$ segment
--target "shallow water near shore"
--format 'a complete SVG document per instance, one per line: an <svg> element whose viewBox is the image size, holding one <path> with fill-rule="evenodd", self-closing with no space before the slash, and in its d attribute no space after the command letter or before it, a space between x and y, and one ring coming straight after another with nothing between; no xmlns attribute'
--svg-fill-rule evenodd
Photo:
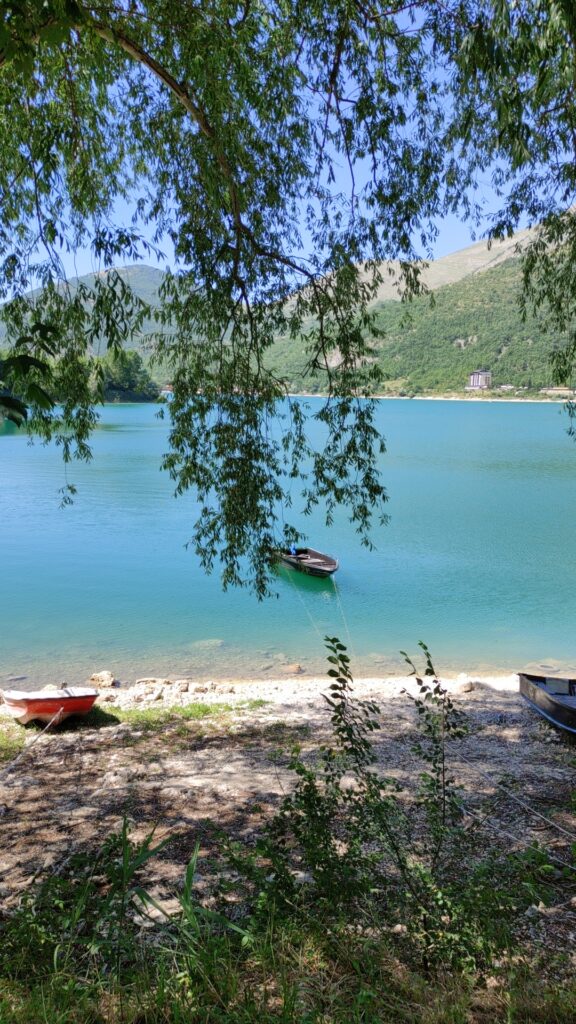
<svg viewBox="0 0 576 1024"><path fill-rule="evenodd" d="M158 467L167 446L167 423L157 418L158 407L147 405L106 406L93 439L94 461L67 467L67 478L79 488L73 506L61 509L58 491L67 481L59 449L30 444L20 433L0 435L1 512L0 684L26 688L51 682L80 683L94 670L109 669L127 683L141 676L188 676L196 678L279 677L287 664L299 662L307 672L321 672L325 664L322 637L329 632L350 645L355 673L369 676L402 675L401 648L416 655L418 639L427 641L439 672L507 673L530 663L550 666L575 665L575 570L576 445L566 434L567 420L560 405L507 403L405 402L381 400L377 415L389 449L381 462L391 523L374 531L375 552L364 550L342 512L329 530L318 513L302 521L311 545L339 557L341 566L334 580L321 581L279 569L275 582L276 596L261 603L245 591L222 592L217 574L206 578L187 544L196 508L190 495L174 500L172 482Z"/></svg>

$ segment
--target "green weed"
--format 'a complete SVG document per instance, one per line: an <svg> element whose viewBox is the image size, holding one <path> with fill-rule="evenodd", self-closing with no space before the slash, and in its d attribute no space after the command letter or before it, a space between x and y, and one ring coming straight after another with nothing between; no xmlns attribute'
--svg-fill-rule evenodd
<svg viewBox="0 0 576 1024"><path fill-rule="evenodd" d="M22 728L11 720L3 720L0 724L0 764L13 760L21 751L25 745L26 735Z"/></svg>
<svg viewBox="0 0 576 1024"><path fill-rule="evenodd" d="M472 848L463 827L462 800L450 773L451 746L464 726L437 679L426 647L426 667L414 702L420 727L415 753L416 799L405 800L396 783L380 776L371 738L380 727L377 704L355 700L348 656L337 638L328 638L330 685L325 699L332 723L332 740L311 760L295 747L289 757L296 785L250 847L230 847L218 886L223 899L204 906L195 892L198 844L178 891L177 912L168 914L141 885L140 872L161 849L150 836L135 845L126 825L96 853L79 853L39 881L0 922L0 1024L294 1024L568 1024L575 1019L576 985L565 965L548 962L550 981L514 937L514 924L527 906L545 896L553 875L545 851L533 847L521 856ZM199 704L177 709L136 709L115 718L143 727L228 713L228 706ZM552 879L557 886L568 883L555 872Z"/></svg>

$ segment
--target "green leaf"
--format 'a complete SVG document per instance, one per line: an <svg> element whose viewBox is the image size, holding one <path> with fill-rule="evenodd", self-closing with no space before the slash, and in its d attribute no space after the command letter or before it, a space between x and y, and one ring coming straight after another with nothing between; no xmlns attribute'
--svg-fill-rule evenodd
<svg viewBox="0 0 576 1024"><path fill-rule="evenodd" d="M43 410L49 411L53 408L55 403L45 390L38 385L33 383L28 383L26 387L27 398L31 403L36 405Z"/></svg>
<svg viewBox="0 0 576 1024"><path fill-rule="evenodd" d="M3 416L20 427L27 419L27 409L25 404L21 401L9 395L4 395L0 394L0 416Z"/></svg>

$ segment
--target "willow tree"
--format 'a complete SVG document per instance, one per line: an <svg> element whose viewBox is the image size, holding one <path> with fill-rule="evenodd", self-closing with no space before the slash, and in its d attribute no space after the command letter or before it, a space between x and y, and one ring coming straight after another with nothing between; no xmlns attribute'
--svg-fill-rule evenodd
<svg viewBox="0 0 576 1024"><path fill-rule="evenodd" d="M576 356L576 5L571 0L490 0L482 3L467 2L461 5L460 16L444 16L443 52L454 55L450 89L453 105L451 136L459 148L459 159L485 177L488 173L501 201L492 216L488 236L499 238L510 235L521 220L535 229L522 254L524 288L521 297L522 308L540 313L551 330L551 363L558 384L570 383Z"/></svg>
<svg viewBox="0 0 576 1024"><path fill-rule="evenodd" d="M92 356L99 340L116 351L155 316L154 350L172 372L170 449L164 460L179 493L191 487L200 502L192 540L207 570L220 558L224 583L248 582L264 593L271 553L279 541L297 537L297 525L279 525L300 481L294 521L322 501L329 521L337 504L344 504L365 543L373 515L382 516L386 494L376 468L383 442L374 427L372 395L379 383L370 345L376 333L370 306L389 260L396 260L399 289L407 296L419 290L419 258L429 254L438 221L447 210L470 212L468 197L477 173L492 167L503 193L503 213L493 233L512 230L537 184L533 175L558 156L537 133L539 108L555 102L553 75L562 66L562 98L571 104L570 59L562 55L571 31L569 4L523 0L511 16L508 3L422 0L177 0L3 0L0 27L0 294L12 351L1 367L6 413L62 444L65 458L88 456L98 391ZM287 399L285 382L276 375L267 352L280 334L297 344L307 365L325 376L326 401L314 416L323 423L321 448L310 445L304 407ZM148 309L114 268L141 260L169 243L175 258L162 286L159 309ZM62 254L88 248L103 271L91 284L65 284ZM527 26L535 14L553 64L544 76ZM560 207L549 198L545 210L527 205L528 214L565 216L566 194Z"/></svg>

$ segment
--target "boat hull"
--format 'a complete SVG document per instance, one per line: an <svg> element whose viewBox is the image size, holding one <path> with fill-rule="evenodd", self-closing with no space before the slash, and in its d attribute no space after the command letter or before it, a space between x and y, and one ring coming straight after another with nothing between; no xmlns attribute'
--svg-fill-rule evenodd
<svg viewBox="0 0 576 1024"><path fill-rule="evenodd" d="M324 578L331 576L338 569L339 565L337 560L327 555L309 548L302 548L293 553L283 550L278 553L279 560L282 564L308 575Z"/></svg>
<svg viewBox="0 0 576 1024"><path fill-rule="evenodd" d="M520 693L529 704L543 717L558 728L576 735L576 679L556 679L523 673L519 673ZM556 688L567 692L555 693L555 684L559 684Z"/></svg>
<svg viewBox="0 0 576 1024"><path fill-rule="evenodd" d="M91 689L70 688L68 689L41 693L14 691L4 691L3 696L6 709L11 716L21 724L26 724L31 721L36 720L48 723L53 720L55 724L60 722L73 715L85 715L90 711L98 695L98 691Z"/></svg>

